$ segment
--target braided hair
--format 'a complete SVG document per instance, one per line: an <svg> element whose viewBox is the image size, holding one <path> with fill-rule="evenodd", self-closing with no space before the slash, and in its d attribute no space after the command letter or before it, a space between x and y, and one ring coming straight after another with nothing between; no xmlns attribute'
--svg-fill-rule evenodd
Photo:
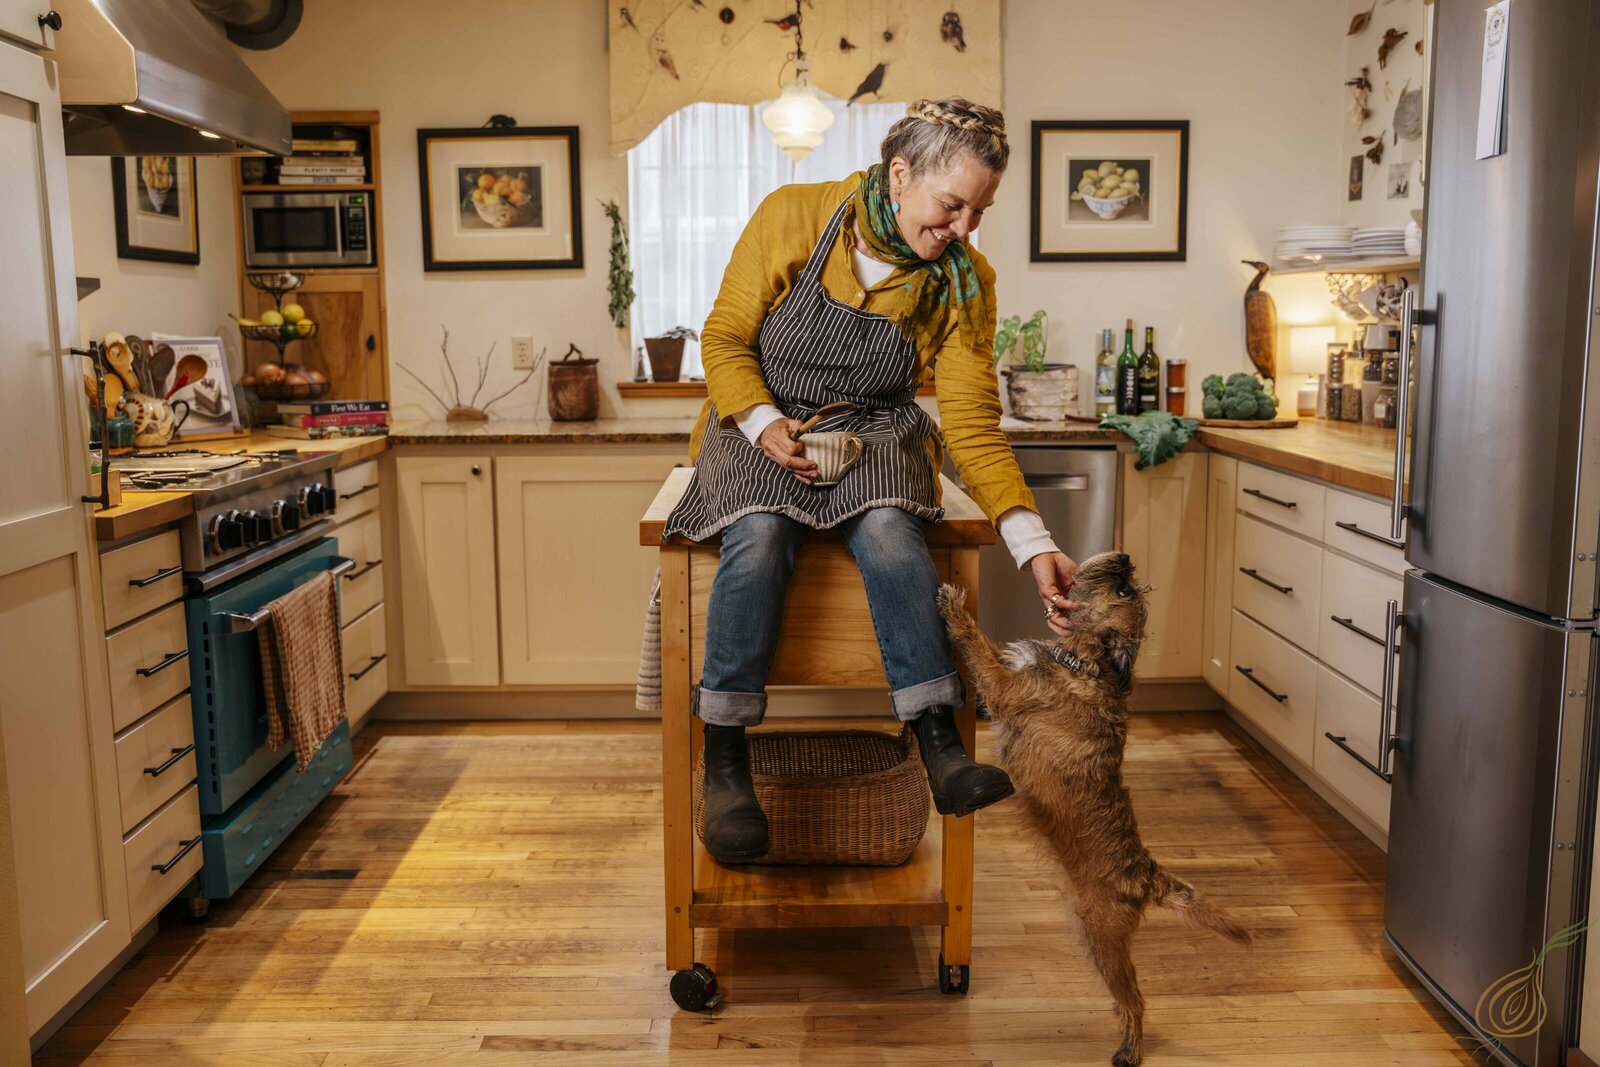
<svg viewBox="0 0 1600 1067"><path fill-rule="evenodd" d="M883 169L886 174L891 161L897 156L905 160L914 175L943 171L960 152L967 152L996 174L1004 172L1010 157L1002 112L958 97L940 100L918 99L908 106L907 115L891 126L881 145Z"/></svg>

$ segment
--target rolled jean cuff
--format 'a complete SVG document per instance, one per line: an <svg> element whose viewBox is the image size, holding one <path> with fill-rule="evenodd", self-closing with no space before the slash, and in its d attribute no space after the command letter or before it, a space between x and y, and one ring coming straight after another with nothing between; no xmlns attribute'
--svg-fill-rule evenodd
<svg viewBox="0 0 1600 1067"><path fill-rule="evenodd" d="M895 716L899 721L908 722L919 718L927 708L936 705L961 706L965 701L965 692L959 672L953 671L946 675L891 692L891 701Z"/></svg>
<svg viewBox="0 0 1600 1067"><path fill-rule="evenodd" d="M764 693L723 692L708 690L697 684L693 687L691 705L694 712L702 721L711 725L726 726L756 726L763 720L768 696Z"/></svg>

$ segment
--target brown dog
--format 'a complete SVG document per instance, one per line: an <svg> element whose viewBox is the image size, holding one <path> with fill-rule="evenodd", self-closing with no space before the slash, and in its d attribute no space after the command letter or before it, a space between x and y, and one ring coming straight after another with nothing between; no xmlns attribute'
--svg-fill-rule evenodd
<svg viewBox="0 0 1600 1067"><path fill-rule="evenodd" d="M1187 921L1246 945L1251 936L1219 908L1197 898L1194 888L1164 869L1143 846L1120 773L1127 730L1126 703L1146 620L1145 591L1135 585L1128 555L1102 552L1080 568L1070 594L1082 607L1073 613L1074 631L1059 643L1032 640L1014 641L1002 650L980 632L964 605L965 594L949 584L942 586L938 599L953 642L966 660L998 730L998 757L1013 781L1027 815L1068 874L1078 897L1076 909L1093 959L1115 1001L1125 1040L1111 1059L1116 1067L1134 1067L1141 1062L1143 1002L1131 956L1131 941L1146 906L1153 903L1178 911Z"/></svg>

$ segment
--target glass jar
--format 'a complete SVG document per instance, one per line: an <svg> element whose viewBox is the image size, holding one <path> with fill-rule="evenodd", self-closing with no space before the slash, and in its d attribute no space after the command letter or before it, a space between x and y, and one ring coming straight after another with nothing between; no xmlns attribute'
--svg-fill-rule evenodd
<svg viewBox="0 0 1600 1067"><path fill-rule="evenodd" d="M1377 389L1372 406L1374 415L1373 422L1379 426L1392 429L1397 427L1398 390L1395 384L1382 384Z"/></svg>

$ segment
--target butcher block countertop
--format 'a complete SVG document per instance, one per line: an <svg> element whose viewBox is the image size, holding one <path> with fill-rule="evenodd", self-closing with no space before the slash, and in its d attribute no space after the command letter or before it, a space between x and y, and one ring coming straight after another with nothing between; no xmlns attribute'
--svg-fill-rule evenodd
<svg viewBox="0 0 1600 1067"><path fill-rule="evenodd" d="M1197 440L1211 450L1361 492L1388 498L1393 490L1396 431L1372 425L1305 418L1293 428L1267 430L1203 427L1197 432Z"/></svg>
<svg viewBox="0 0 1600 1067"><path fill-rule="evenodd" d="M99 541L111 541L176 521L194 513L192 494L180 491L146 491L124 490L121 505L95 513L96 536ZM295 448L300 451L339 452L338 468L347 467L381 454L389 445L384 437L351 438L310 442L302 442L258 432L248 438L204 443L197 447L223 452L241 449L248 451L272 451ZM171 447L182 447L180 442Z"/></svg>

